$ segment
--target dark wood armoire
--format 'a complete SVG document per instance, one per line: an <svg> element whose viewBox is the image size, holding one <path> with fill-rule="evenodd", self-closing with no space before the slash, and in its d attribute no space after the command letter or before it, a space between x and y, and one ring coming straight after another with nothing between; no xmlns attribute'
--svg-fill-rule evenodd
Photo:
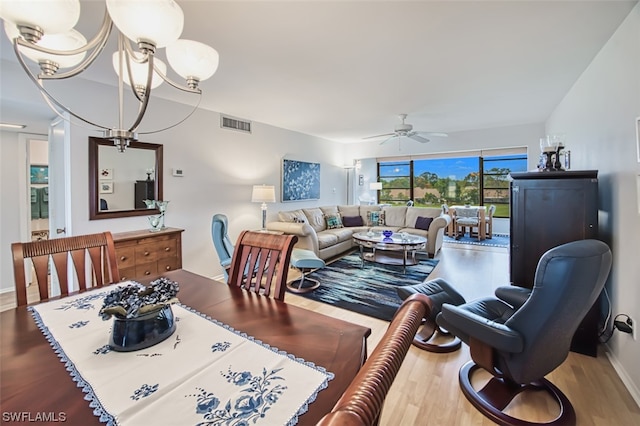
<svg viewBox="0 0 640 426"><path fill-rule="evenodd" d="M584 239L596 239L598 231L598 186L597 171L592 170L584 171L563 171L512 173L510 209L510 277L512 285L532 288L539 258L549 249L568 242ZM599 303L597 300L575 333L571 350L596 357L598 340Z"/></svg>
<svg viewBox="0 0 640 426"><path fill-rule="evenodd" d="M155 180L139 180L135 182L135 192L134 209L143 209L147 207L144 200L155 200Z"/></svg>

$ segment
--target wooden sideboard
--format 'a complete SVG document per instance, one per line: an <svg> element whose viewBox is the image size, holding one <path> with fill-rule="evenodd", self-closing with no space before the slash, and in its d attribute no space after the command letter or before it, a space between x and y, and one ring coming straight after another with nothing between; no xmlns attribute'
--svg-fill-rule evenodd
<svg viewBox="0 0 640 426"><path fill-rule="evenodd" d="M133 231L113 234L119 273L122 281L140 278L182 268L182 256L181 235L184 230L175 228L165 228L164 230L153 232L146 230Z"/></svg>

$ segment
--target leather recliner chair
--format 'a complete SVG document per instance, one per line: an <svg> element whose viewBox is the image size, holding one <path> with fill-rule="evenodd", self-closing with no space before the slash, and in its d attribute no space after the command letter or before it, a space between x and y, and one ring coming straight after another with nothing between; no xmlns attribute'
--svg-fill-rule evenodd
<svg viewBox="0 0 640 426"><path fill-rule="evenodd" d="M524 425L537 423L511 417L503 412L513 398L526 389L545 390L559 403L560 411L554 421L543 424L576 424L575 412L569 400L560 390L544 377L562 364L568 355L572 338L580 323L599 296L609 275L612 259L610 249L605 243L595 240L581 240L564 244L548 251L539 259L532 290L528 290L513 286L496 289L496 297L488 297L456 306L445 303L436 319L439 326L443 327L469 345L472 359L460 369L459 379L462 390L467 399L488 418L501 425ZM472 385L472 376L479 367L487 371L493 376L482 389L476 390Z"/></svg>

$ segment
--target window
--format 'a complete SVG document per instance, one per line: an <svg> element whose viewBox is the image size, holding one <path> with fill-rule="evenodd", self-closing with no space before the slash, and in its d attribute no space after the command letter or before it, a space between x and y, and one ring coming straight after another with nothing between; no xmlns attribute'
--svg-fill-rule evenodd
<svg viewBox="0 0 640 426"><path fill-rule="evenodd" d="M383 188L380 193L379 202L387 204L399 204L404 205L410 199L412 199L412 172L411 174L412 165L410 161L402 161L398 162L392 162L378 163L378 171L379 181L382 182Z"/></svg>
<svg viewBox="0 0 640 426"><path fill-rule="evenodd" d="M422 158L397 160L387 159L378 159L378 174L383 185L379 199L381 203L404 205L412 199L415 206L432 207L439 207L444 204L496 205L495 217L509 217L509 173L527 171L527 157L525 149L512 149L510 150L491 150L500 155L486 155L486 153L478 152L436 156L426 156Z"/></svg>

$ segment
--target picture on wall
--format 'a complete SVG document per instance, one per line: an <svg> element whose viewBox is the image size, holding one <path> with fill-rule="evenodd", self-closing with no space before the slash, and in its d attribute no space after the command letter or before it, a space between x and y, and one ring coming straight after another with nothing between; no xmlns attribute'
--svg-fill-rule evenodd
<svg viewBox="0 0 640 426"><path fill-rule="evenodd" d="M48 184L48 165L30 165L30 184Z"/></svg>
<svg viewBox="0 0 640 426"><path fill-rule="evenodd" d="M291 160L287 159L283 159L282 168L282 201L285 202L289 201L316 200L320 198L320 164Z"/></svg>
<svg viewBox="0 0 640 426"><path fill-rule="evenodd" d="M113 170L110 168L102 168L101 170L100 168L99 179L102 180L109 180L113 179Z"/></svg>
<svg viewBox="0 0 640 426"><path fill-rule="evenodd" d="M103 194L112 193L114 192L114 188L113 181L104 181L99 183L99 193Z"/></svg>

